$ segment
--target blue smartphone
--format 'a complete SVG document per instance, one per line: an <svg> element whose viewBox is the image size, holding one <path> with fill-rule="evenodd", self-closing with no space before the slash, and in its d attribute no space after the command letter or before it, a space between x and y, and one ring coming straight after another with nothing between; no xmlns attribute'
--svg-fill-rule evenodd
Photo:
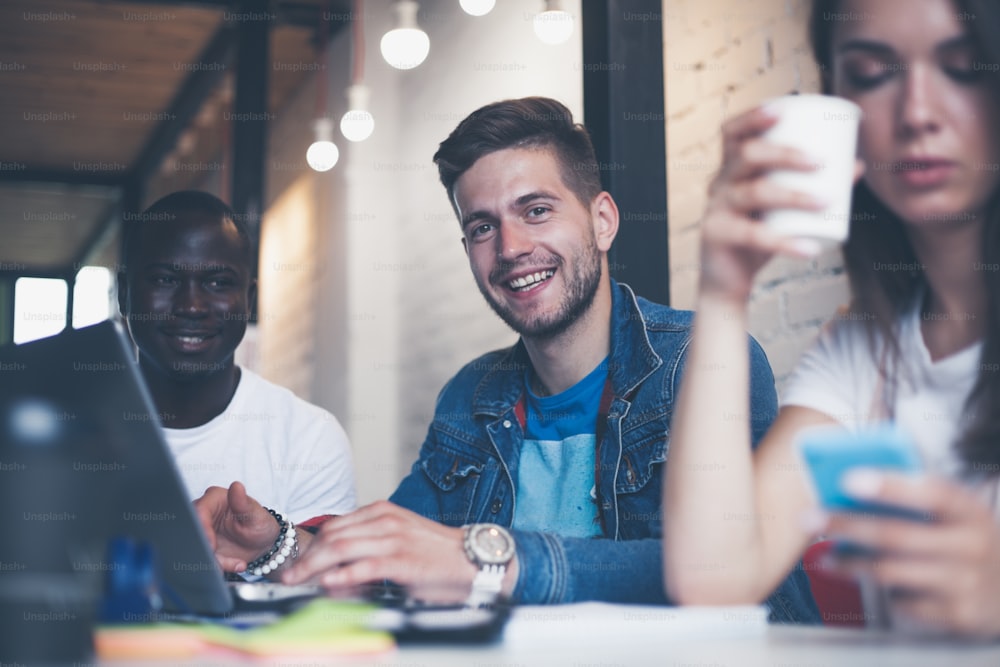
<svg viewBox="0 0 1000 667"><path fill-rule="evenodd" d="M798 438L798 449L805 463L819 502L825 510L856 513L861 512L923 521L923 515L908 509L856 499L846 494L841 487L842 476L851 469L863 467L905 473L919 473L923 467L915 445L901 430L888 423L857 432L851 432L839 427L820 427L804 431Z"/></svg>

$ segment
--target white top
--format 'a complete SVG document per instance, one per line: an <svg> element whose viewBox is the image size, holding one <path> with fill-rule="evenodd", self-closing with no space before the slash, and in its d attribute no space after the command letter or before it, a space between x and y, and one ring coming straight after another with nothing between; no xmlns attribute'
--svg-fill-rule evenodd
<svg viewBox="0 0 1000 667"><path fill-rule="evenodd" d="M332 414L295 396L290 390L267 381L245 368L241 368L241 377L233 398L223 413L204 425L187 429L164 429L167 441L192 500L201 496L209 485L227 487L234 481L243 482L250 496L266 506L286 514L295 523L326 514L344 514L356 508L356 495L351 450L345 431Z"/></svg>
<svg viewBox="0 0 1000 667"><path fill-rule="evenodd" d="M851 319L850 312L842 312L823 327L817 340L802 356L783 393L781 404L808 407L828 415L854 432L870 422L883 421L893 416L895 422L915 441L927 470L953 477L959 474L962 464L954 449L955 443L970 425L972 418L964 406L978 375L983 344L979 342L944 358L932 362L921 332L921 311L918 303L900 322L899 341L902 364L895 400L887 406L884 382L879 381L875 359L880 359L885 342L878 337L878 356L873 357L863 320ZM996 500L990 496L986 498L993 506Z"/></svg>

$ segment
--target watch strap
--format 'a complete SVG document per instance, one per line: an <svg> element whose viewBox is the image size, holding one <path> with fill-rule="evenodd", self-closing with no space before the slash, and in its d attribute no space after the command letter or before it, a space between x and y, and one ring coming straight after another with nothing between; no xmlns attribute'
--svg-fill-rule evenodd
<svg viewBox="0 0 1000 667"><path fill-rule="evenodd" d="M491 604L496 600L502 589L503 580L506 572L506 565L483 565L473 581L470 594L466 601L466 606L476 608Z"/></svg>

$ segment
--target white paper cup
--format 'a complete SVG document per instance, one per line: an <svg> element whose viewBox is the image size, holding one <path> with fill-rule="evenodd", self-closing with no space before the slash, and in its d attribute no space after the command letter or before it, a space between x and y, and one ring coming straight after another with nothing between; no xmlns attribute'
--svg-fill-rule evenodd
<svg viewBox="0 0 1000 667"><path fill-rule="evenodd" d="M762 136L769 141L799 149L820 163L821 167L813 171L776 170L767 177L785 188L814 195L830 203L824 210L776 209L765 214L764 222L770 229L784 236L814 239L825 245L833 245L848 239L851 199L857 142L857 131L862 112L856 104L841 98L819 95L792 95L772 100L765 105L779 116L778 122Z"/></svg>

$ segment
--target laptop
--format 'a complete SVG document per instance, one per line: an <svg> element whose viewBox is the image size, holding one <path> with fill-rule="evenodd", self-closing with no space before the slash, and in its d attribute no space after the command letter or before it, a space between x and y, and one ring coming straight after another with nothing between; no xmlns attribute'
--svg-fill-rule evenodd
<svg viewBox="0 0 1000 667"><path fill-rule="evenodd" d="M25 344L0 346L0 463L24 461L26 451L49 460L45 466L33 465L39 477L21 476L21 486L6 485L8 504L0 504L0 529L17 521L24 512L37 512L39 500L44 500L48 518L58 518L59 512L73 514L73 520L49 533L65 549L73 571L105 572L114 565L106 562L109 541L122 536L153 545L165 610L203 616L229 616L235 611L264 608L284 610L323 591L319 586L288 586L267 582L231 582L223 575L206 540L166 442L150 395L134 361L132 347L120 323L108 321ZM503 604L484 611L413 603L400 588L389 583L364 588L359 597L396 613L380 615L377 626L392 631L400 641L482 642L495 640L509 615ZM40 555L60 550L50 545L23 559L34 563ZM39 545L37 534L24 541L29 545ZM43 529L52 524L43 520L35 525Z"/></svg>
<svg viewBox="0 0 1000 667"><path fill-rule="evenodd" d="M64 460L58 480L78 502L76 507L50 510L73 514L72 525L80 530L70 544L72 569L79 571L109 571L117 566L105 562L108 540L122 535L152 545L163 588L165 609L219 616L233 611L234 598L203 534L161 429L150 396L138 371L130 344L120 324L109 321L21 345L0 347L0 368L11 381L0 382L0 459L17 460L34 432L37 438L48 432L66 440L75 451ZM20 500L22 512L33 512L30 488L27 497ZM88 502L97 494L103 494L103 503Z"/></svg>

